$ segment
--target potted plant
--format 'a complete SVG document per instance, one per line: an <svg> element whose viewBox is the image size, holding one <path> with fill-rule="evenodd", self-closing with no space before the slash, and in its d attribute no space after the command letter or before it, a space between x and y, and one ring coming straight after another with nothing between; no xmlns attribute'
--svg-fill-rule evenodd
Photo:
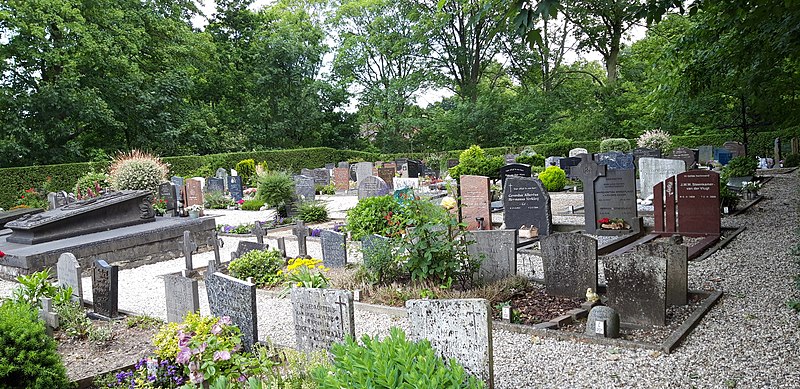
<svg viewBox="0 0 800 389"><path fill-rule="evenodd" d="M190 206L186 208L189 214L189 218L195 219L200 217L203 210L203 206L198 204L196 204Z"/></svg>
<svg viewBox="0 0 800 389"><path fill-rule="evenodd" d="M153 209L158 216L163 216L166 212L166 199L160 198L154 200L152 205Z"/></svg>
<svg viewBox="0 0 800 389"><path fill-rule="evenodd" d="M743 182L742 190L745 200L752 200L758 197L758 191L760 188L760 184L757 182L750 181L748 182Z"/></svg>

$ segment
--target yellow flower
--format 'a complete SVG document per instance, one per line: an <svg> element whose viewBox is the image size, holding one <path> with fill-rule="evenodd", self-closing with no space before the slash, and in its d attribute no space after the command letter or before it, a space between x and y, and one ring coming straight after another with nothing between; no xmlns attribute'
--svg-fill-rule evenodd
<svg viewBox="0 0 800 389"><path fill-rule="evenodd" d="M297 282L296 286L299 287L303 286L302 285L302 282Z"/></svg>
<svg viewBox="0 0 800 389"><path fill-rule="evenodd" d="M442 199L441 203L442 207L449 210L454 208L457 206L457 202L453 197L447 196Z"/></svg>

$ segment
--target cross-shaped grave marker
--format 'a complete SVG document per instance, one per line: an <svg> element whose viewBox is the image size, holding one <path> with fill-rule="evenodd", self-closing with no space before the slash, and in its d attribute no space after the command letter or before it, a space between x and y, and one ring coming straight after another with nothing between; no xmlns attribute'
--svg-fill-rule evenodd
<svg viewBox="0 0 800 389"><path fill-rule="evenodd" d="M224 246L224 241L218 236L218 231L212 231L208 240L209 245L213 247L215 258L214 260L217 265L221 265L220 248Z"/></svg>
<svg viewBox="0 0 800 389"><path fill-rule="evenodd" d="M309 229L302 220L298 220L293 228L293 234L297 237L298 245L298 257L305 257L307 254L306 239L309 235Z"/></svg>
<svg viewBox="0 0 800 389"><path fill-rule="evenodd" d="M41 308L39 312L39 316L45 323L46 331L48 335L52 336L55 329L58 329L59 325L59 319L58 314L53 311L53 306L51 298L42 297L41 300L42 310Z"/></svg>
<svg viewBox="0 0 800 389"><path fill-rule="evenodd" d="M192 254L198 247L196 243L191 240L191 234L188 230L183 232L183 251L185 259L185 265L187 270L193 270Z"/></svg>
<svg viewBox="0 0 800 389"><path fill-rule="evenodd" d="M256 236L257 242L257 243L262 244L264 243L264 236L266 235L266 231L262 228L261 222L257 221L255 221L253 229L252 227L251 233Z"/></svg>
<svg viewBox="0 0 800 389"><path fill-rule="evenodd" d="M606 175L607 166L599 164L592 160L588 154L580 154L581 162L576 166L571 167L571 176L580 179L583 185L584 199L585 228L587 233L594 234L597 228L597 222L595 204L595 195L594 184L597 179Z"/></svg>
<svg viewBox="0 0 800 389"><path fill-rule="evenodd" d="M343 296L339 295L336 303L339 307L340 313L339 317L340 319L340 327L343 335L345 333L344 318L345 318L344 313L344 308L347 304L347 302L343 301L342 302L342 297Z"/></svg>

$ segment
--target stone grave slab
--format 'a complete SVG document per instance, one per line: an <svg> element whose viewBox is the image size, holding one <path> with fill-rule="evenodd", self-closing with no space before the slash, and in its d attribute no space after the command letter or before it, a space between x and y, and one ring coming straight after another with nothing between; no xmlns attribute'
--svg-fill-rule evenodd
<svg viewBox="0 0 800 389"><path fill-rule="evenodd" d="M358 200L365 198L378 196L382 196L390 193L391 191L388 185L384 180L379 177L373 176L369 176L359 180L358 187Z"/></svg>
<svg viewBox="0 0 800 389"><path fill-rule="evenodd" d="M517 272L517 254L516 247L518 230L502 230L484 231L476 230L467 233L468 239L475 242L468 246L468 252L471 258L476 258L483 255L483 260L476 276L477 279L487 283L492 282L515 275Z"/></svg>
<svg viewBox="0 0 800 389"><path fill-rule="evenodd" d="M119 269L118 266L110 266L105 260L95 260L92 267L92 287L93 309L94 313L105 318L112 319L119 316L118 307L118 290L119 286L118 273Z"/></svg>
<svg viewBox="0 0 800 389"><path fill-rule="evenodd" d="M211 314L218 317L229 316L233 324L240 328L242 337L242 346L249 351L258 339L257 313L256 302L256 285L246 281L240 280L222 273L214 272L210 268L205 280L207 295Z"/></svg>
<svg viewBox="0 0 800 389"><path fill-rule="evenodd" d="M544 188L540 180L529 177L508 177L503 192L503 201L505 229L518 229L523 226L535 226L538 230L540 237L549 235L552 231L552 219L551 202L549 194Z"/></svg>
<svg viewBox="0 0 800 389"><path fill-rule="evenodd" d="M372 175L373 164L370 162L360 162L355 164L356 180L359 184L364 179L367 177L373 176Z"/></svg>
<svg viewBox="0 0 800 389"><path fill-rule="evenodd" d="M491 230L491 220L490 205L491 199L489 178L484 176L462 175L460 178L460 184L459 188L461 199L461 220L467 223L467 230Z"/></svg>
<svg viewBox="0 0 800 389"><path fill-rule="evenodd" d="M68 286L72 288L72 296L78 300L82 305L83 299L83 293L81 277L82 275L82 268L75 256L71 253L62 253L59 257L56 268L57 272L58 286Z"/></svg>
<svg viewBox="0 0 800 389"><path fill-rule="evenodd" d="M1 212L0 213L0 226L3 226L7 223L18 219L26 215L32 215L40 213L46 210L39 208L22 208Z"/></svg>
<svg viewBox="0 0 800 389"><path fill-rule="evenodd" d="M320 239L324 266L332 268L344 267L347 262L346 237L345 234L330 230L322 230L320 233Z"/></svg>
<svg viewBox="0 0 800 389"><path fill-rule="evenodd" d="M395 177L396 169L392 167L390 168L382 167L377 169L378 171L378 176L387 184L389 188L393 188L393 182Z"/></svg>
<svg viewBox="0 0 800 389"><path fill-rule="evenodd" d="M316 192L315 183L314 179L315 178L303 175L294 176L295 190L295 194L298 201L303 202L310 201L314 201Z"/></svg>
<svg viewBox="0 0 800 389"><path fill-rule="evenodd" d="M572 298L585 296L588 288L597 291L598 281L597 240L586 235L574 233L556 233L541 239L541 246L542 258L546 291L549 295L568 297Z"/></svg>
<svg viewBox="0 0 800 389"><path fill-rule="evenodd" d="M337 163L337 168L345 168L349 169L350 167L350 166L349 162L345 161L341 161Z"/></svg>
<svg viewBox="0 0 800 389"><path fill-rule="evenodd" d="M640 198L644 199L653 195L653 187L660 182L670 177L686 171L685 163L681 164L678 160L655 158L642 158L640 161Z"/></svg>
<svg viewBox="0 0 800 389"><path fill-rule="evenodd" d="M348 191L350 187L350 179L349 168L338 167L333 169L334 183L337 191Z"/></svg>
<svg viewBox="0 0 800 389"><path fill-rule="evenodd" d="M409 339L416 341L423 339L427 339L440 357L445 359L454 358L464 367L467 372L481 379L487 383L488 388L493 388L493 359L492 324L489 302L484 299L426 299L424 300L407 300L406 305L409 321Z"/></svg>
<svg viewBox="0 0 800 389"><path fill-rule="evenodd" d="M630 323L638 325L664 326L666 322L666 301L667 263L666 259L648 255L644 256L638 253L631 252L620 255L604 257L604 269L607 287L608 306L614 309L618 312L623 323Z"/></svg>
<svg viewBox="0 0 800 389"><path fill-rule="evenodd" d="M181 275L164 275L167 316L167 322L182 323L185 316L190 312L199 313L200 311L199 300L198 281Z"/></svg>
<svg viewBox="0 0 800 389"><path fill-rule="evenodd" d="M505 188L505 183L507 178L512 176L525 177L531 177L531 166L526 164L516 163L511 163L513 164L508 164L500 168L499 173L501 180L501 187Z"/></svg>
<svg viewBox="0 0 800 389"><path fill-rule="evenodd" d="M347 336L355 337L354 313L353 298L352 292L343 290L307 288L292 288L291 295L296 343L299 350L306 352L322 349L329 350L332 344L343 342Z"/></svg>
<svg viewBox="0 0 800 389"><path fill-rule="evenodd" d="M313 177L315 185L326 186L330 184L330 174L327 168L317 168L312 170L311 177Z"/></svg>
<svg viewBox="0 0 800 389"><path fill-rule="evenodd" d="M228 176L227 180L228 184L228 189L231 196L236 202L242 199L244 195L243 190L242 180L240 176Z"/></svg>

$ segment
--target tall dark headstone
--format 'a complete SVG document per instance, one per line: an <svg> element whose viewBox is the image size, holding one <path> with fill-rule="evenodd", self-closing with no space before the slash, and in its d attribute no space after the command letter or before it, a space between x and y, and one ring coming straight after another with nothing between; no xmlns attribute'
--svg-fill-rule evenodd
<svg viewBox="0 0 800 389"><path fill-rule="evenodd" d="M559 167L566 172L569 177L575 178L571 176L572 168L578 166L581 162L584 156L590 156L587 154L581 154L575 157L559 158L557 162Z"/></svg>
<svg viewBox="0 0 800 389"><path fill-rule="evenodd" d="M552 232L552 220L551 203L549 194L544 188L540 180L529 177L508 177L503 193L504 220L506 229L518 229L523 226L533 226L537 228L540 237L548 235Z"/></svg>
<svg viewBox="0 0 800 389"><path fill-rule="evenodd" d="M118 290L119 286L118 275L119 269L117 265L111 266L104 260L94 260L92 270L92 287L93 309L94 313L105 318L113 319L119 316L118 307Z"/></svg>
<svg viewBox="0 0 800 389"><path fill-rule="evenodd" d="M303 257L307 256L306 238L310 235L309 233L309 229L302 220L298 220L292 229L294 235L297 239L298 243L298 256Z"/></svg>
<svg viewBox="0 0 800 389"><path fill-rule="evenodd" d="M669 158L676 159L684 161L687 170L692 168L696 162L696 157L694 151L688 148L684 147L680 147L673 150Z"/></svg>
<svg viewBox="0 0 800 389"><path fill-rule="evenodd" d="M719 174L712 171L690 171L676 175L677 189L676 193L678 213L678 231L683 234L713 234L717 235L721 233L719 185Z"/></svg>
<svg viewBox="0 0 800 389"><path fill-rule="evenodd" d="M420 161L414 160L409 159L407 162L407 169L408 173L407 177L410 178L418 178L422 170L422 165Z"/></svg>
<svg viewBox="0 0 800 389"><path fill-rule="evenodd" d="M258 339L256 296L256 286L252 283L234 278L218 272L210 272L205 279L208 301L211 315L219 317L226 316L231 318L232 323L239 327L242 337L242 346L249 351Z"/></svg>
<svg viewBox="0 0 800 389"><path fill-rule="evenodd" d="M228 176L228 188L231 196L234 200L238 201L242 199L244 195L243 192L242 181L241 176Z"/></svg>
<svg viewBox="0 0 800 389"><path fill-rule="evenodd" d="M211 177L206 180L206 185L205 189L207 193L214 192L224 192L225 188L225 184L223 179Z"/></svg>
<svg viewBox="0 0 800 389"><path fill-rule="evenodd" d="M172 176L170 180L176 187L177 193L176 191L178 201L185 206L185 193L184 191L185 185L183 177Z"/></svg>
<svg viewBox="0 0 800 389"><path fill-rule="evenodd" d="M733 158L740 156L745 156L745 146L740 142L732 141L728 141L724 143L721 147L731 152Z"/></svg>
<svg viewBox="0 0 800 389"><path fill-rule="evenodd" d="M597 240L583 234L569 233L556 233L541 239L541 245L542 259L546 291L549 295L568 297L572 298L585 296L588 287L597 292L598 265L597 256Z"/></svg>
<svg viewBox="0 0 800 389"><path fill-rule="evenodd" d="M605 176L599 177L594 184L594 206L596 229L595 234L606 235L616 235L630 232L637 233L640 228L637 209L635 175L635 168L632 155L612 152L600 154L600 163L608 166ZM598 221L606 218L610 219L622 219L630 227L617 230L609 229L604 229L604 223Z"/></svg>
<svg viewBox="0 0 800 389"><path fill-rule="evenodd" d="M501 180L501 186L505 189L505 183L507 178L512 176L523 177L531 177L531 169L530 165L515 163L504 165L500 170L499 173Z"/></svg>
<svg viewBox="0 0 800 389"><path fill-rule="evenodd" d="M166 210L166 214L170 216L176 216L177 209L178 205L178 201L177 188L175 184L171 182L166 182L159 185L159 197L165 201Z"/></svg>
<svg viewBox="0 0 800 389"><path fill-rule="evenodd" d="M311 171L311 176L313 177L315 185L326 186L330 184L330 174L328 169L322 168L316 168Z"/></svg>
<svg viewBox="0 0 800 389"><path fill-rule="evenodd" d="M322 230L320 233L320 237L323 261L324 266L333 268L344 267L347 262L346 239L346 235L341 233L330 230Z"/></svg>
<svg viewBox="0 0 800 389"><path fill-rule="evenodd" d="M578 165L571 168L571 176L578 178L582 181L584 190L584 202L585 224L586 232L592 234L596 233L597 227L597 220L595 192L595 183L597 179L606 175L607 171L606 165L601 165L592 160L588 154L582 154L580 157L581 161Z"/></svg>
<svg viewBox="0 0 800 389"><path fill-rule="evenodd" d="M190 207L196 205L203 207L204 203L204 198L202 189L202 185L200 181L195 179L188 179L186 183L185 193L186 199L185 207ZM203 214L202 209L201 207L200 216L204 215Z"/></svg>

